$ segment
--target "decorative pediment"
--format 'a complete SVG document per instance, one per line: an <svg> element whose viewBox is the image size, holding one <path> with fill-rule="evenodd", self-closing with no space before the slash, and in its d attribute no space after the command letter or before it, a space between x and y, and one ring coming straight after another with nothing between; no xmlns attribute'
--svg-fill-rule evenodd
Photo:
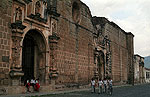
<svg viewBox="0 0 150 97"><path fill-rule="evenodd" d="M13 15L12 22L21 21L25 20L24 19L24 10L25 8L19 4L18 3L14 3L13 6Z"/></svg>
<svg viewBox="0 0 150 97"><path fill-rule="evenodd" d="M46 23L47 21L47 20L43 18L42 19L40 14L34 14L36 15L32 14L31 14L27 17L29 17L40 22Z"/></svg>

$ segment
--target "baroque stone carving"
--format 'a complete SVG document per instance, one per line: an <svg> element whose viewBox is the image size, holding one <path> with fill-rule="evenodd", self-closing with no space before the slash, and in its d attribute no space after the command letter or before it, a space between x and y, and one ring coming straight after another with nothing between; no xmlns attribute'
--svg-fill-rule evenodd
<svg viewBox="0 0 150 97"><path fill-rule="evenodd" d="M51 64L50 68L49 72L50 70L49 75L50 79L53 78L57 78L58 77L58 73L56 68L55 67L56 61L55 56L56 58L56 51L54 50L57 50L57 46L58 40L61 38L56 34L52 34L54 35L49 36L49 45L51 52L50 50L51 56L51 57L50 61L51 59L50 63L51 61L50 65Z"/></svg>
<svg viewBox="0 0 150 97"><path fill-rule="evenodd" d="M53 33L57 33L57 21L51 21L51 32Z"/></svg>
<svg viewBox="0 0 150 97"><path fill-rule="evenodd" d="M47 12L46 8L47 6L47 2L46 1L42 1L41 0L37 1L33 6L34 1L33 3L28 5L28 9L27 12L28 10L27 14L28 12L28 17L32 19L36 20L40 22L45 23L47 22L47 13L45 12ZM30 7L34 8L34 11L31 10ZM44 11L44 12L43 13L43 11Z"/></svg>
<svg viewBox="0 0 150 97"><path fill-rule="evenodd" d="M15 22L18 21L22 21L22 11L20 7L19 7L15 9Z"/></svg>
<svg viewBox="0 0 150 97"><path fill-rule="evenodd" d="M20 59L21 46L20 43L22 39L22 37L17 36L13 36L12 39L13 42L12 47L12 68L16 69L20 69L20 64L21 66L20 62L19 58Z"/></svg>
<svg viewBox="0 0 150 97"><path fill-rule="evenodd" d="M41 8L41 2L39 1L37 1L35 5L35 14L40 14L41 16L40 12Z"/></svg>

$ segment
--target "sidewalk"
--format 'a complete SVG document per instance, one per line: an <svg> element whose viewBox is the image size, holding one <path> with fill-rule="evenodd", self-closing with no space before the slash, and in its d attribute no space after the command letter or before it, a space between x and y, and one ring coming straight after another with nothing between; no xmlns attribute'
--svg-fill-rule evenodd
<svg viewBox="0 0 150 97"><path fill-rule="evenodd" d="M23 94L9 95L0 95L0 97L27 97L38 96L36 97L45 95L49 95L53 94L51 95L55 94L68 93L72 92L85 91L90 91L90 88L85 88L83 89L75 89L71 90L57 91L53 91L45 93L36 92L34 93L27 93ZM112 86L115 88L122 87L131 86L133 85L123 85L119 86Z"/></svg>
<svg viewBox="0 0 150 97"><path fill-rule="evenodd" d="M89 88L87 89L76 89L72 90L58 91L53 91L45 93L36 92L34 93L27 93L23 94L9 95L0 95L0 97L26 97L37 96L48 95L53 94L51 95L56 94L67 93L81 91L87 91L91 89Z"/></svg>

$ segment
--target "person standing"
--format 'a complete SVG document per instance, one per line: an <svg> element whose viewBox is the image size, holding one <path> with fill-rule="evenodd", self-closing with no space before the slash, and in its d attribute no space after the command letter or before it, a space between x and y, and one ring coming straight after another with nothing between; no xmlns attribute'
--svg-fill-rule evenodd
<svg viewBox="0 0 150 97"><path fill-rule="evenodd" d="M92 78L91 83L91 87L92 91L90 92L95 93L95 82L94 78Z"/></svg>
<svg viewBox="0 0 150 97"><path fill-rule="evenodd" d="M104 82L104 93L106 93L107 89L107 79L105 77Z"/></svg>
<svg viewBox="0 0 150 97"><path fill-rule="evenodd" d="M99 92L97 93L101 94L102 92L102 88L103 82L100 78L99 80L98 83L99 88Z"/></svg>
<svg viewBox="0 0 150 97"><path fill-rule="evenodd" d="M110 77L108 81L108 86L109 94L112 95L113 88L112 87L112 79Z"/></svg>

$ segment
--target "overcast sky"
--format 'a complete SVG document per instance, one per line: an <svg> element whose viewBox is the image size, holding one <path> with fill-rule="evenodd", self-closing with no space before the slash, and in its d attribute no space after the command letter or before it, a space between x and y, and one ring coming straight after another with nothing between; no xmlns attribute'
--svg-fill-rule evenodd
<svg viewBox="0 0 150 97"><path fill-rule="evenodd" d="M114 22L124 30L127 32L131 32L135 35L134 40L134 53L137 54L141 55L143 57L150 55L150 0L80 0L82 1L89 6L90 9L93 16L105 17L109 19L109 20Z"/></svg>

